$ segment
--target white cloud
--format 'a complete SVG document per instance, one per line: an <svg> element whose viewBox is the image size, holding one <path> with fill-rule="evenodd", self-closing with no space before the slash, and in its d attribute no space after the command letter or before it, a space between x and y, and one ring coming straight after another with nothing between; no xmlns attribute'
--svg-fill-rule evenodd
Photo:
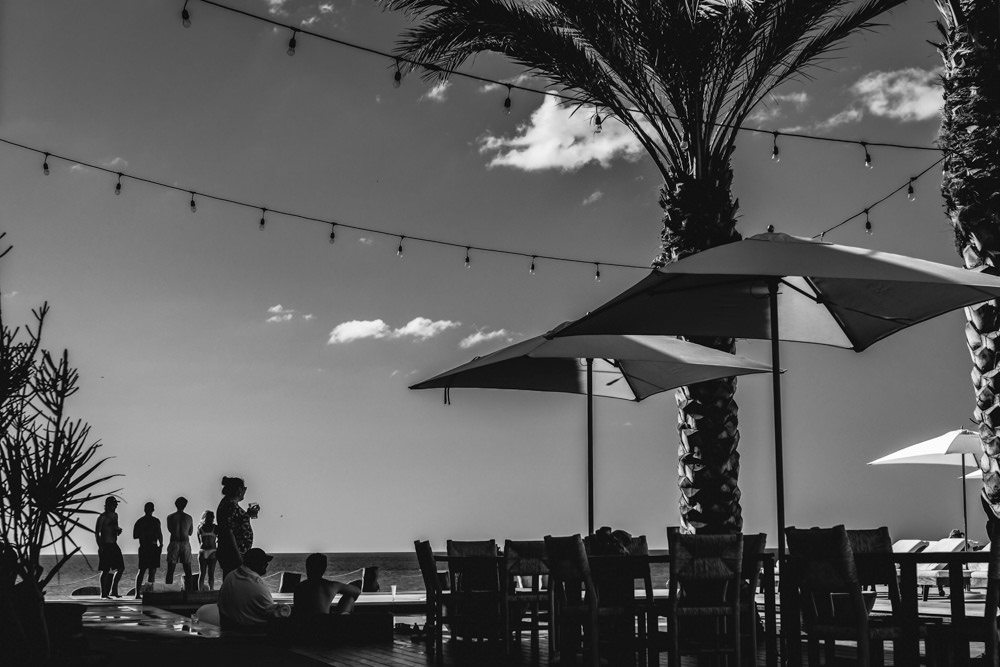
<svg viewBox="0 0 1000 667"><path fill-rule="evenodd" d="M289 312L271 316L265 321L268 323L274 323L285 322L289 321L294 317L293 313Z"/></svg>
<svg viewBox="0 0 1000 667"><path fill-rule="evenodd" d="M445 320L433 321L424 317L417 317L402 327L393 332L394 337L412 336L416 338L425 339L430 338L439 334L448 329L459 326L460 322Z"/></svg>
<svg viewBox="0 0 1000 667"><path fill-rule="evenodd" d="M431 87L420 99L427 99L436 102L442 102L446 101L447 91L451 84L446 80L442 80Z"/></svg>
<svg viewBox="0 0 1000 667"><path fill-rule="evenodd" d="M331 3L324 3L320 4L318 8L321 14L329 14L334 12L336 7Z"/></svg>
<svg viewBox="0 0 1000 667"><path fill-rule="evenodd" d="M815 124L817 129L830 129L844 124L861 121L864 114L862 110L857 108L852 107L838 113L824 121Z"/></svg>
<svg viewBox="0 0 1000 667"><path fill-rule="evenodd" d="M18 293L19 292L15 290L10 292L0 294L0 297L5 298L11 298L15 297Z"/></svg>
<svg viewBox="0 0 1000 667"><path fill-rule="evenodd" d="M271 313L271 317L267 318L266 322L271 323L277 323L291 321L293 318L296 311L292 309L286 309L280 304L268 308L266 312Z"/></svg>
<svg viewBox="0 0 1000 667"><path fill-rule="evenodd" d="M306 314L302 315L302 318L307 321L311 321L315 316L311 313Z"/></svg>
<svg viewBox="0 0 1000 667"><path fill-rule="evenodd" d="M460 322L444 320L433 321L423 317L417 317L402 327L393 329L381 319L366 321L355 320L339 324L331 331L328 344L346 343L367 338L375 339L412 337L424 340L435 336L448 329L460 326Z"/></svg>
<svg viewBox="0 0 1000 667"><path fill-rule="evenodd" d="M918 68L907 68L889 72L875 71L864 76L853 85L851 90L872 114L904 121L920 121L939 117L943 103L942 90L940 83L940 70L925 70Z"/></svg>
<svg viewBox="0 0 1000 667"><path fill-rule="evenodd" d="M277 313L277 314L289 312L294 312L294 310L285 309L280 303L276 305L271 307L267 309L267 312L272 313Z"/></svg>
<svg viewBox="0 0 1000 667"><path fill-rule="evenodd" d="M559 169L563 171L575 171L592 162L608 168L614 159L621 157L633 161L639 159L643 153L641 145L625 126L612 120L605 121L602 133L595 133L590 114L583 111L573 114L571 108L559 105L555 98L546 96L540 107L533 112L529 121L518 126L516 136L508 138L487 134L480 141L480 153L494 153L489 166L506 166L529 171L548 169Z"/></svg>
<svg viewBox="0 0 1000 667"><path fill-rule="evenodd" d="M512 337L508 331L504 329L489 331L480 330L466 337L459 342L459 348L466 349L482 343L499 339L504 339L508 341L512 341Z"/></svg>
<svg viewBox="0 0 1000 667"><path fill-rule="evenodd" d="M73 172L82 172L87 171L87 167L84 166L79 164L75 164L70 167L70 171Z"/></svg>
<svg viewBox="0 0 1000 667"><path fill-rule="evenodd" d="M307 27L312 25L320 21L321 17L318 15L314 15L300 21L300 25Z"/></svg>
<svg viewBox="0 0 1000 667"><path fill-rule="evenodd" d="M109 168L116 169L123 169L128 167L128 161L121 157L115 157L109 161L105 162L105 166Z"/></svg>
<svg viewBox="0 0 1000 667"><path fill-rule="evenodd" d="M372 238L364 237L360 237L358 240L359 243L370 246L373 245L374 241Z"/></svg>
<svg viewBox="0 0 1000 667"><path fill-rule="evenodd" d="M482 93L487 93L506 88L506 83L515 86L522 85L533 77L529 74L523 73L511 79L506 79L500 83L487 83L481 86L478 90Z"/></svg>
<svg viewBox="0 0 1000 667"><path fill-rule="evenodd" d="M390 328L382 319L368 321L353 320L339 324L331 331L328 344L346 343L367 338L373 338L377 339L384 338L391 332Z"/></svg>
<svg viewBox="0 0 1000 667"><path fill-rule="evenodd" d="M592 204L600 200L603 196L603 192L599 190L596 190L588 196L582 201L582 205L585 206Z"/></svg>
<svg viewBox="0 0 1000 667"><path fill-rule="evenodd" d="M264 0L268 6L268 10L270 14L276 15L280 15L285 13L284 6L287 2L287 0Z"/></svg>
<svg viewBox="0 0 1000 667"><path fill-rule="evenodd" d="M763 122L777 117L782 114L782 107L794 107L795 110L800 111L808 104L810 100L807 93L801 91L797 92L782 94L774 94L767 97L758 108L749 115L748 119L755 122Z"/></svg>

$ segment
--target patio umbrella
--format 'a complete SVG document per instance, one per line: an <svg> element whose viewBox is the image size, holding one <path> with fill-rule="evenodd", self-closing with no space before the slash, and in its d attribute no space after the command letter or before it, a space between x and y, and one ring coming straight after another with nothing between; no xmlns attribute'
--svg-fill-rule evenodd
<svg viewBox="0 0 1000 667"><path fill-rule="evenodd" d="M594 527L593 396L639 401L655 394L689 384L725 377L767 372L771 370L769 365L670 337L637 335L599 335L552 339L553 335L569 323L565 323L548 333L514 344L413 385L409 389L445 388L447 398L450 389L458 387L533 390L587 395L588 459L588 530L592 535Z"/></svg>
<svg viewBox="0 0 1000 667"><path fill-rule="evenodd" d="M937 437L902 449L870 462L869 465L897 464L928 464L951 465L960 464L962 473L963 525L966 545L968 551L968 534L966 480L965 470L968 466L966 462L966 456L971 455L975 464L975 455L983 451L978 433L963 429L947 432Z"/></svg>
<svg viewBox="0 0 1000 667"><path fill-rule="evenodd" d="M1000 297L1000 278L978 272L904 256L768 232L707 250L666 265L607 303L558 332L558 336L606 334L663 334L764 339L771 340L773 380L776 483L779 557L784 556L784 504L779 366L779 340L823 344L861 351L881 339L907 327L964 306Z"/></svg>

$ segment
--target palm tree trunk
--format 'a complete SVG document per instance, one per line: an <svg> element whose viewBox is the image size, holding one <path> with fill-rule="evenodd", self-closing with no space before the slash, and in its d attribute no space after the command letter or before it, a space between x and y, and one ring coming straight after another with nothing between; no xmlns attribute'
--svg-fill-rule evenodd
<svg viewBox="0 0 1000 667"><path fill-rule="evenodd" d="M679 510L682 525L688 532L707 533L741 532L743 523L738 482L740 465L738 418L738 407L735 399L736 377L680 387L676 393L680 440L678 451ZM725 172L717 177L680 175L664 184L659 201L664 211L661 251L652 266L659 267L700 251L741 239L735 227L738 202L733 201L731 192L732 172L728 164ZM687 338L692 342L730 353L735 352L735 340L731 338L703 338Z"/></svg>
<svg viewBox="0 0 1000 667"><path fill-rule="evenodd" d="M967 268L1000 274L1000 91L1000 0L953 0L942 5L944 42L937 45L944 59L944 102L941 144L946 151L942 187L946 213L954 229L956 246ZM972 379L977 399L973 419L978 426L984 453L981 464L984 473L982 496L995 518L1000 518L1000 383L997 378L1000 362L996 341L1000 335L1000 312L996 300L967 308L967 340L973 363Z"/></svg>

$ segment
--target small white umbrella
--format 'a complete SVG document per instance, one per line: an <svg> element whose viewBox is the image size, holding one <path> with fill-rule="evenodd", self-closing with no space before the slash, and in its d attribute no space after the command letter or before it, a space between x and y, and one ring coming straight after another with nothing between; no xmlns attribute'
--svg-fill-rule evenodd
<svg viewBox="0 0 1000 667"><path fill-rule="evenodd" d="M968 530L965 475L964 470L971 465L967 463L966 455L972 455L972 461L976 463L975 455L982 451L982 445L978 434L965 429L948 432L940 436L899 450L869 463L869 465L898 464L927 464L950 465L960 463L962 468L963 515L966 549L968 549Z"/></svg>

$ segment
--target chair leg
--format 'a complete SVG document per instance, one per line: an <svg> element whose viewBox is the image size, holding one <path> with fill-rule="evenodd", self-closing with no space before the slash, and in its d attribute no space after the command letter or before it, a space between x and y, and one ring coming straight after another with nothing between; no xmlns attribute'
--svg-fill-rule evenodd
<svg viewBox="0 0 1000 667"><path fill-rule="evenodd" d="M819 665L820 661L819 640L811 638L809 638L807 644L808 661L810 665Z"/></svg>
<svg viewBox="0 0 1000 667"><path fill-rule="evenodd" d="M882 639L876 639L869 642L869 658L872 665L880 667L884 667L884 645Z"/></svg>
<svg viewBox="0 0 1000 667"><path fill-rule="evenodd" d="M925 603L928 599L930 586L925 584L922 588L922 598Z"/></svg>

